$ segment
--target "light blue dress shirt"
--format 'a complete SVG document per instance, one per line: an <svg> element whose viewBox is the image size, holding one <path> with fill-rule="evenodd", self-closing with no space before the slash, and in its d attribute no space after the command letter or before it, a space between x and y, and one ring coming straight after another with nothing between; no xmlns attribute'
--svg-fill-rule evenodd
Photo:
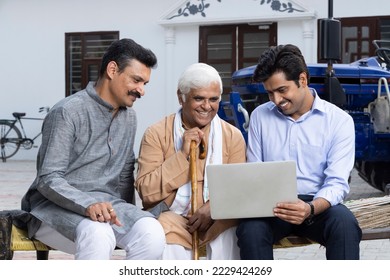
<svg viewBox="0 0 390 280"><path fill-rule="evenodd" d="M343 201L350 190L348 180L354 164L355 148L355 140L354 123L352 117L344 111L336 106L319 98L315 90L311 89L313 95L315 99L311 110L303 115L297 120L282 114L273 102L268 102L257 107L251 114L248 136L247 157L247 162L295 160L297 167L297 182L298 194L311 195L315 198L321 197L329 201L331 205L336 205Z"/></svg>

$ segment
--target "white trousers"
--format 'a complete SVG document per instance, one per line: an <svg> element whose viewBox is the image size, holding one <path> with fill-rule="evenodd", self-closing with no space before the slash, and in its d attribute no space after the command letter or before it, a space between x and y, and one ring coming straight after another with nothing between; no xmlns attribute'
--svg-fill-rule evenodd
<svg viewBox="0 0 390 280"><path fill-rule="evenodd" d="M161 259L165 244L165 235L161 225L155 218L146 217L138 220L127 234L120 234L114 231L109 223L104 223L96 222L86 218L76 227L76 237L74 242L68 239L43 222L34 237L52 248L71 254L75 254L75 259L80 260L106 260L111 259L114 250L116 246L126 251L126 259L139 260L150 260Z"/></svg>
<svg viewBox="0 0 390 280"><path fill-rule="evenodd" d="M221 233L218 237L211 241L206 245L207 257L208 260L239 260L240 258L239 248L237 244L236 227L232 227ZM162 259L167 260L192 260L192 250L176 244L166 244L163 254Z"/></svg>

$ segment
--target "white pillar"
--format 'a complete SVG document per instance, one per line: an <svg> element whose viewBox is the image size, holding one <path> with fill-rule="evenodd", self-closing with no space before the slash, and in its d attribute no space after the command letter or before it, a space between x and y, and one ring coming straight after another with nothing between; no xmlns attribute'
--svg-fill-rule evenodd
<svg viewBox="0 0 390 280"><path fill-rule="evenodd" d="M165 27L165 36L166 54L165 79L165 96L166 94L165 103L165 111L166 109L165 115L169 114L173 112L177 109L174 102L171 101L176 99L176 84L174 80L173 73L174 73L173 68L175 64L174 62L175 58L174 54L174 50L176 42L176 33L174 27Z"/></svg>
<svg viewBox="0 0 390 280"><path fill-rule="evenodd" d="M314 33L315 21L314 19L312 20L304 20L302 21L303 33L303 48L302 52L305 58L306 63L316 63L317 61L316 56L317 58L317 43L314 39Z"/></svg>

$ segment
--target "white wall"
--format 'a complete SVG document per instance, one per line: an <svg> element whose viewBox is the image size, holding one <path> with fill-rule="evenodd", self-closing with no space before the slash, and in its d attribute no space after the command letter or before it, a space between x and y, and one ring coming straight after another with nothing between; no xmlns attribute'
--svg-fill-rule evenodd
<svg viewBox="0 0 390 280"><path fill-rule="evenodd" d="M341 0L333 0L333 7L334 5L333 14L334 18L349 17L362 17L367 16L365 17L374 16L390 16L389 0L355 0L351 1ZM327 9L326 11L325 18L327 15ZM314 0L319 1L321 0Z"/></svg>
<svg viewBox="0 0 390 280"><path fill-rule="evenodd" d="M386 16L390 15L389 4L388 0L354 0L350 1L344 0L333 0L333 18L349 17L380 16ZM308 9L313 10L317 12L318 18L328 18L328 0L298 0L296 1L290 1L293 2L299 3L304 6ZM291 2L284 0L280 0L280 2Z"/></svg>
<svg viewBox="0 0 390 280"><path fill-rule="evenodd" d="M165 31L161 23L162 16L167 14L179 2L186 3L190 0L183 1L173 0L113 0L109 1L101 0L0 0L0 118L10 118L12 113L16 111L26 112L27 116L39 117L38 108L46 105L51 106L65 96L65 32L119 31L121 38L128 37L153 50L158 58L158 68L152 71L151 80L146 89L146 95L134 105L138 115L138 129L136 140L135 152L138 153L138 146L144 130L150 125L178 108L178 104L175 92L178 76L190 64L198 61L198 24L186 24L174 26L174 32L173 59L166 60L167 53ZM304 55L309 57L308 62L316 60L317 30L315 19L328 17L328 0L300 0L295 2L303 6L310 12L314 12L316 16L313 20L312 37L309 41L303 42L303 22L299 20L288 21L288 13L279 13L284 19L278 22L278 43L292 43L304 48ZM352 1L334 0L334 17L372 16L386 14L387 0L356 0ZM260 0L221 0L205 0L215 7L221 8L225 5L236 5L228 9L238 15L235 19L244 22L246 17L253 17L247 7L257 1L261 11L271 12L269 6L260 6ZM35 159L37 148L29 151L21 150L14 159ZM31 135L40 131L40 122L26 122L27 133ZM170 75L166 70L172 65L173 70ZM213 20L213 15L208 14L206 20Z"/></svg>
<svg viewBox="0 0 390 280"><path fill-rule="evenodd" d="M167 100L164 85L165 46L164 39L164 28L157 23L165 9L178 0L167 0L161 1L147 0L139 1L117 0L105 1L85 0L81 1L75 0L58 1L44 0L35 1L25 0L0 0L0 90L1 97L0 106L0 118L12 118L12 112L26 112L27 116L36 117L42 116L37 112L40 106L51 106L65 96L65 32L112 31L119 30L121 38L129 37L146 47L152 49L158 57L158 67L152 73L151 80L147 87L145 97L135 103L135 107L138 113L139 129L137 134L138 142L145 128L166 114L165 108L161 109L161 105ZM40 131L40 121L26 121L26 129L29 136ZM179 41L181 48L192 50L182 56L185 62L197 60L198 53L192 51L193 47L185 48L185 42ZM28 151L21 149L14 159L34 159L38 149ZM176 101L174 92L168 94L174 96L169 102Z"/></svg>

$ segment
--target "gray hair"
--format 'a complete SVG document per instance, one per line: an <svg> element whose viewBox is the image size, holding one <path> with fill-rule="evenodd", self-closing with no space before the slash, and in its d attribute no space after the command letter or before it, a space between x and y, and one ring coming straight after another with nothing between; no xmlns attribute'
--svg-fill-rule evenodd
<svg viewBox="0 0 390 280"><path fill-rule="evenodd" d="M184 102L185 100L185 96L193 89L199 89L207 87L212 83L218 83L220 87L220 93L222 94L223 89L222 80L219 74L215 68L207 64L203 63L196 63L189 66L182 74L179 79L178 86L178 90L182 96Z"/></svg>

